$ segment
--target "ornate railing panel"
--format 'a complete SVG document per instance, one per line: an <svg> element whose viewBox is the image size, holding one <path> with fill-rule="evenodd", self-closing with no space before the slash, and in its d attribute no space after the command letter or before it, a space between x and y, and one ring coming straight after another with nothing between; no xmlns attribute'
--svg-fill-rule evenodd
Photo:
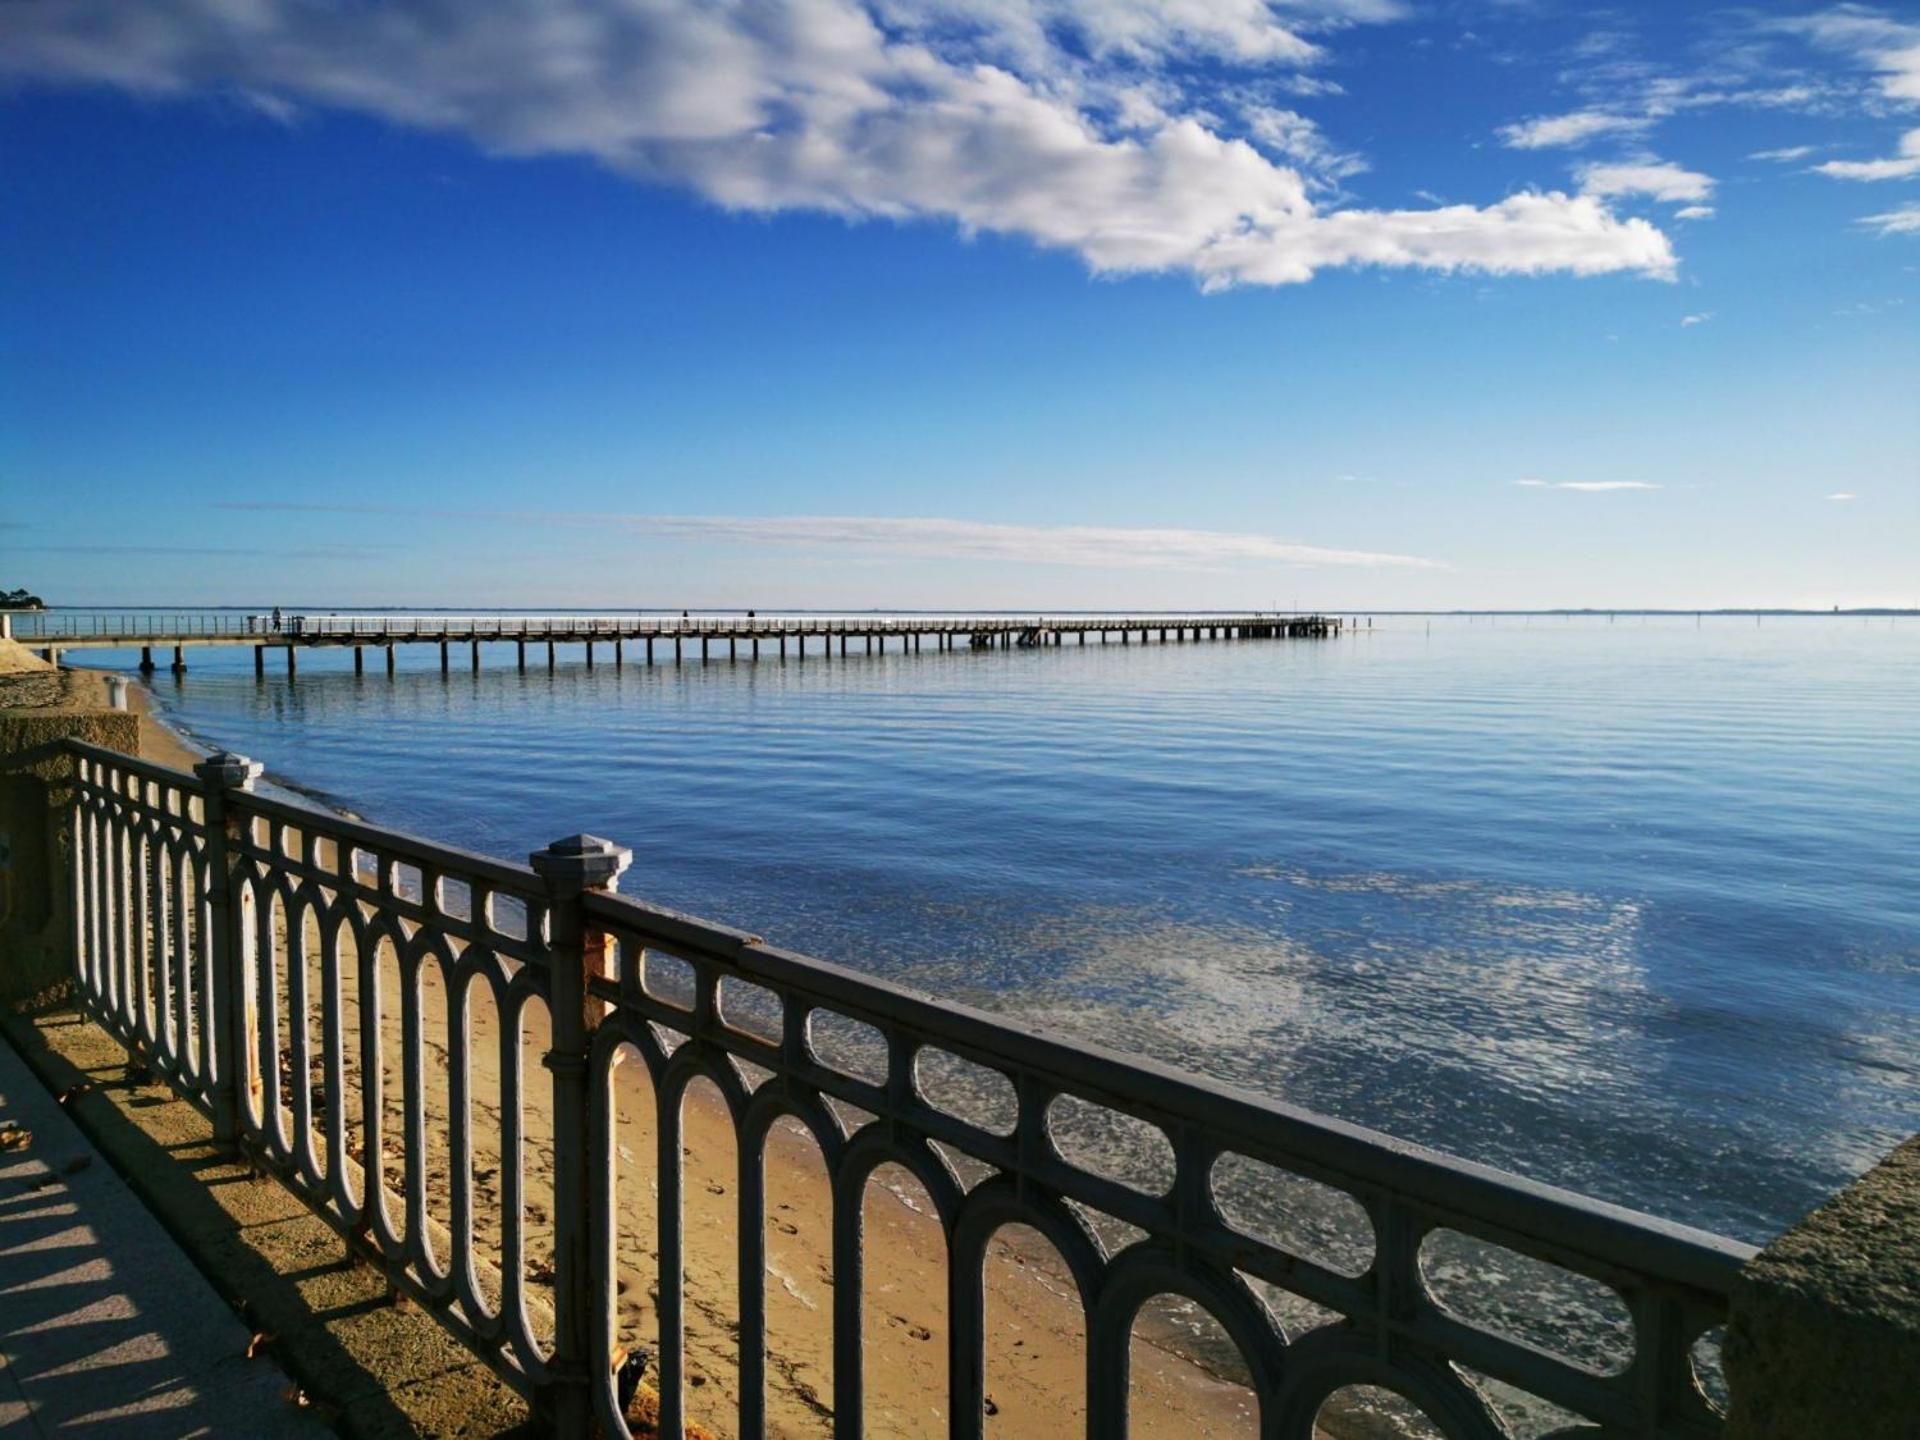
<svg viewBox="0 0 1920 1440"><path fill-rule="evenodd" d="M389 1279L538 1403L560 1433L624 1432L617 1367L615 1067L644 1065L654 1108L658 1242L642 1261L657 1279L659 1432L677 1436L688 1419L682 1216L682 1097L700 1080L717 1090L736 1141L739 1375L737 1434L767 1429L766 1144L776 1123L797 1122L815 1139L831 1180L833 1433L863 1435L862 1200L877 1168L898 1164L924 1186L946 1241L947 1411L952 1436L983 1433L987 1247L1004 1226L1030 1226L1054 1246L1085 1311L1087 1434L1126 1434L1131 1334L1147 1302L1176 1295L1210 1312L1245 1359L1264 1436L1309 1440L1326 1398L1350 1385L1384 1386L1413 1402L1452 1440L1514 1434L1493 1393L1523 1396L1565 1434L1706 1438L1720 1425L1694 1374L1696 1343L1717 1325L1748 1248L916 993L612 893L626 852L583 836L508 865L254 793L250 764L217 755L192 777L75 744L76 977L93 1013L386 1271ZM529 1145L551 1177L551 1267L534 1251ZM1558 1285L1599 1300L1542 1325L1526 1306ZM497 1071L498 1133L474 1122L476 1077ZM1112 1138L1131 1128L1159 1168L1116 1165ZM539 1047L549 1079L528 1087L527 1045ZM499 1172L497 1198L478 1188L490 1158Z"/></svg>

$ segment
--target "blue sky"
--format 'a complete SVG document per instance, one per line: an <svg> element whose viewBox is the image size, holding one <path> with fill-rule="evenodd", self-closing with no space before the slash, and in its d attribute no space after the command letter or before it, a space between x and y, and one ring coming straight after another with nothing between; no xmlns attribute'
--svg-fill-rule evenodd
<svg viewBox="0 0 1920 1440"><path fill-rule="evenodd" d="M1582 6L1520 0L782 0L706 6L627 0L322 5L291 0L11 0L0 15L0 575L65 602L683 606L1404 606L1916 604L1920 577L1920 12L1864 5Z"/></svg>

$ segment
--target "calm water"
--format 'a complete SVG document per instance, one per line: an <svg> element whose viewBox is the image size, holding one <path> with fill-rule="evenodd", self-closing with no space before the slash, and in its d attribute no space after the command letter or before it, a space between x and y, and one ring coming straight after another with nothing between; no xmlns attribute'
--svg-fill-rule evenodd
<svg viewBox="0 0 1920 1440"><path fill-rule="evenodd" d="M303 653L299 681L253 680L250 651L190 651L191 673L154 682L174 720L376 820L507 857L582 828L632 845L637 861L622 888L934 991L1027 1017L1481 1161L1751 1240L1764 1241L1920 1124L1920 622L1796 620L1401 621L1338 642L1142 647L614 668L513 671L510 645L487 652L482 673L442 677L429 647L402 649L398 677L353 678L346 654Z"/></svg>

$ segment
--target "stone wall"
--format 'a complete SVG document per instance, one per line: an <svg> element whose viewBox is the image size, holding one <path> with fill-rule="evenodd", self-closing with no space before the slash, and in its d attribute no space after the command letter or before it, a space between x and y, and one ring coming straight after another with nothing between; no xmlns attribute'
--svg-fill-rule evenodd
<svg viewBox="0 0 1920 1440"><path fill-rule="evenodd" d="M1723 1359L1733 1397L1724 1440L1910 1440L1920 1434L1920 1135L1902 1144L1876 1168L1767 1246L1743 1271L1733 1293Z"/></svg>
<svg viewBox="0 0 1920 1440"><path fill-rule="evenodd" d="M138 716L124 711L33 710L0 712L0 828L0 1006L23 1009L61 999L70 987L68 927L71 923L67 876L68 840L64 824L65 782L72 762L52 748L62 739L74 738L129 754L139 753Z"/></svg>

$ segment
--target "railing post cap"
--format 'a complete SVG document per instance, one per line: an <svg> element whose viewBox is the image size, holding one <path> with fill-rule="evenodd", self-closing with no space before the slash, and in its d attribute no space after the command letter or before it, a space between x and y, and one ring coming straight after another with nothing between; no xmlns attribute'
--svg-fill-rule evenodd
<svg viewBox="0 0 1920 1440"><path fill-rule="evenodd" d="M585 834L577 834L551 842L544 850L533 852L529 857L530 866L556 890L612 888L632 859L632 851L603 838Z"/></svg>
<svg viewBox="0 0 1920 1440"><path fill-rule="evenodd" d="M216 751L194 765L193 773L203 781L227 789L251 790L254 781L264 772L263 764L242 755L226 751Z"/></svg>

